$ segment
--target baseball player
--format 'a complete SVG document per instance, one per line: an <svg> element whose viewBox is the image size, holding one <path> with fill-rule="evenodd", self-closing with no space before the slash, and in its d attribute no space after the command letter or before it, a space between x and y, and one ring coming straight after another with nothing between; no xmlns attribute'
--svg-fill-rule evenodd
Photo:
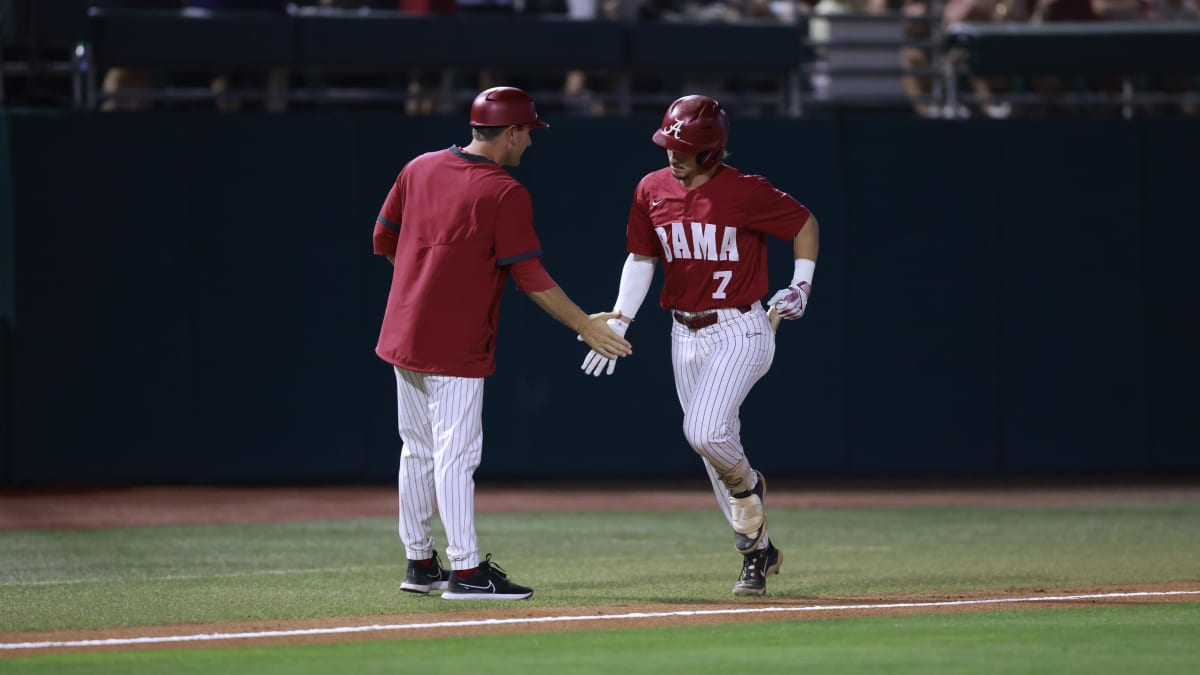
<svg viewBox="0 0 1200 675"><path fill-rule="evenodd" d="M683 432L690 446L701 456L721 508L734 531L735 549L743 555L743 569L732 591L739 596L765 595L767 575L778 573L784 556L769 538L763 504L766 487L762 473L751 468L740 438L739 408L754 384L769 370L775 352L775 318L798 319L804 314L811 291L818 250L818 223L807 208L760 176L744 174L723 162L728 138L728 118L718 100L693 94L673 101L652 141L666 150L668 166L646 175L637 185L627 225L627 256L614 309L618 317L607 322L623 337L649 290L657 261L663 261L664 283L659 305L672 313L672 361L677 393L683 412ZM766 236L792 241L795 264L790 284L769 299L769 314L759 301L768 290ZM612 374L617 361L593 349L585 358L581 368L590 375Z"/></svg>
<svg viewBox="0 0 1200 675"><path fill-rule="evenodd" d="M586 315L553 281L540 262L541 246L534 228L530 193L502 167L515 166L532 143L530 130L549 126L538 118L532 97L518 88L496 87L479 93L470 111L471 143L417 156L401 169L376 220L373 237L374 251L394 263L391 287L375 353L394 367L397 386L399 431L403 444L398 474L400 535L409 561L402 590L425 594L437 588L445 599L525 599L534 590L509 581L505 572L488 557L480 560L474 523L474 472L481 460L484 378L495 372L494 352L501 294L508 276L543 310L578 333L598 353L610 358L631 354L630 344L605 324L615 313ZM446 532L449 569L444 569L435 549L430 524L436 504Z"/></svg>

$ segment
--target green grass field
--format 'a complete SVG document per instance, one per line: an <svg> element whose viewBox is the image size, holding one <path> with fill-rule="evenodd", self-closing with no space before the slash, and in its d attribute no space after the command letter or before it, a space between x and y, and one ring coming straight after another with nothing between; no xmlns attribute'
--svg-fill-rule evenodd
<svg viewBox="0 0 1200 675"><path fill-rule="evenodd" d="M1011 673L1181 675L1195 672L1200 660L1200 604L1179 604L1082 610L1053 610L779 622L714 626L469 637L425 640L393 640L294 647L176 650L153 652L55 655L0 661L0 672L48 674L98 673L185 674L388 673L521 675L533 672L561 674L668 673L813 673L846 675L892 673L1003 675Z"/></svg>
<svg viewBox="0 0 1200 675"><path fill-rule="evenodd" d="M1200 673L1200 603L1158 606L980 612L951 615L861 618L668 628L376 641L297 647L196 649L30 656L0 659L0 672L331 672L468 672L525 673L534 666L553 672L729 672L750 659L760 672L1048 673ZM390 519L224 526L150 527L63 531L0 531L0 632L319 617L414 615L495 607L497 603L456 603L399 592L404 556ZM1063 508L954 507L866 509L771 509L771 533L787 557L781 575L770 578L768 598L751 603L987 590L1023 590L1178 582L1200 582L1200 502L1181 501ZM723 520L713 511L484 514L478 518L480 542L516 581L536 587L536 595L522 607L667 603L680 607L726 601L741 565Z"/></svg>

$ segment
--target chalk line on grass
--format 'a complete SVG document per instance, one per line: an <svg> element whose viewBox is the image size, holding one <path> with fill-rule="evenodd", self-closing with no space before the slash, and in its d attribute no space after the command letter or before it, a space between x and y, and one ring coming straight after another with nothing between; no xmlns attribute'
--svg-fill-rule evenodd
<svg viewBox="0 0 1200 675"><path fill-rule="evenodd" d="M183 635L36 642L0 643L0 650L19 650L49 648L100 647L170 643L363 633L373 632L568 622L649 619L653 618L807 612L845 610L873 610L1053 602L1085 600L1200 595L1200 590L1146 591L1035 597L1021 597L943 601L833 605L812 605L789 607L761 607L653 612L639 612L605 615L572 615L448 621L417 623L353 626L226 633L207 633Z"/></svg>

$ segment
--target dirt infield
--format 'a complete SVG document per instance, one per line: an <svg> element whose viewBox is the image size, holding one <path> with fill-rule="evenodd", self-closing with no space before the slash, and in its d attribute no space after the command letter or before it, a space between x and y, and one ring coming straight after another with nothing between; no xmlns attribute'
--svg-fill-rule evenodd
<svg viewBox="0 0 1200 675"><path fill-rule="evenodd" d="M544 608L514 604L493 610L325 619L0 634L0 643L104 641L169 636L247 634L239 638L138 644L49 646L32 649L0 649L0 659L51 652L305 643L393 638L426 638L480 634L702 624L741 621L765 621L1066 606L1197 601L1198 595L1098 597L1042 601L1047 598L1134 592L1172 592L1196 590L1197 584L1140 584L1136 587L1008 589L985 593L877 598L764 598L703 605L623 605ZM73 528L286 521L395 516L397 499L391 487L233 488L195 487L59 488L0 490L0 529ZM843 508L927 505L1003 505L1044 506L1200 499L1200 481L1155 479L1112 481L986 481L958 479L938 481L838 482L774 481L769 487L772 506ZM666 489L626 484L560 484L552 487L480 484L476 497L478 511L589 510L633 509L653 510L714 508L713 496L705 484L686 479ZM372 627L358 632L334 632L355 627ZM1022 597L1020 602L989 602ZM255 636L264 632L293 634Z"/></svg>
<svg viewBox="0 0 1200 675"><path fill-rule="evenodd" d="M393 487L192 487L188 486L79 488L67 486L0 490L0 529L115 527L137 525L172 525L294 521L397 516L397 499ZM841 508L966 505L1017 506L1057 506L1200 498L1200 478L1110 478L990 480L973 478L803 481L771 479L769 486L771 506L822 508ZM475 507L480 513L558 510L670 510L715 508L713 494L703 479L676 479L667 486L637 482L518 484L479 483Z"/></svg>

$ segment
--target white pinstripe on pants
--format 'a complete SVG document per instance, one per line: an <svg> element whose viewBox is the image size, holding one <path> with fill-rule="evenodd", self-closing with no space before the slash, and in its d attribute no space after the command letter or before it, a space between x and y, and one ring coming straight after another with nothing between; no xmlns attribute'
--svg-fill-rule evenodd
<svg viewBox="0 0 1200 675"><path fill-rule="evenodd" d="M436 505L447 536L446 555L452 570L469 569L478 566L479 558L474 519L474 472L481 462L483 437L482 428L483 378L467 378L414 372L396 367L399 433L403 442L398 478L399 500L399 533L409 559L425 559L433 556L434 544L430 523Z"/></svg>
<svg viewBox="0 0 1200 675"><path fill-rule="evenodd" d="M761 304L756 302L750 311L743 314L737 309L720 309L718 323L694 331L677 321L672 320L672 361L677 392L684 414L683 431L690 445L702 458L720 507L732 526L728 489L718 475L732 469L746 457L740 436L740 407L754 385L770 369L775 350L775 338Z"/></svg>

